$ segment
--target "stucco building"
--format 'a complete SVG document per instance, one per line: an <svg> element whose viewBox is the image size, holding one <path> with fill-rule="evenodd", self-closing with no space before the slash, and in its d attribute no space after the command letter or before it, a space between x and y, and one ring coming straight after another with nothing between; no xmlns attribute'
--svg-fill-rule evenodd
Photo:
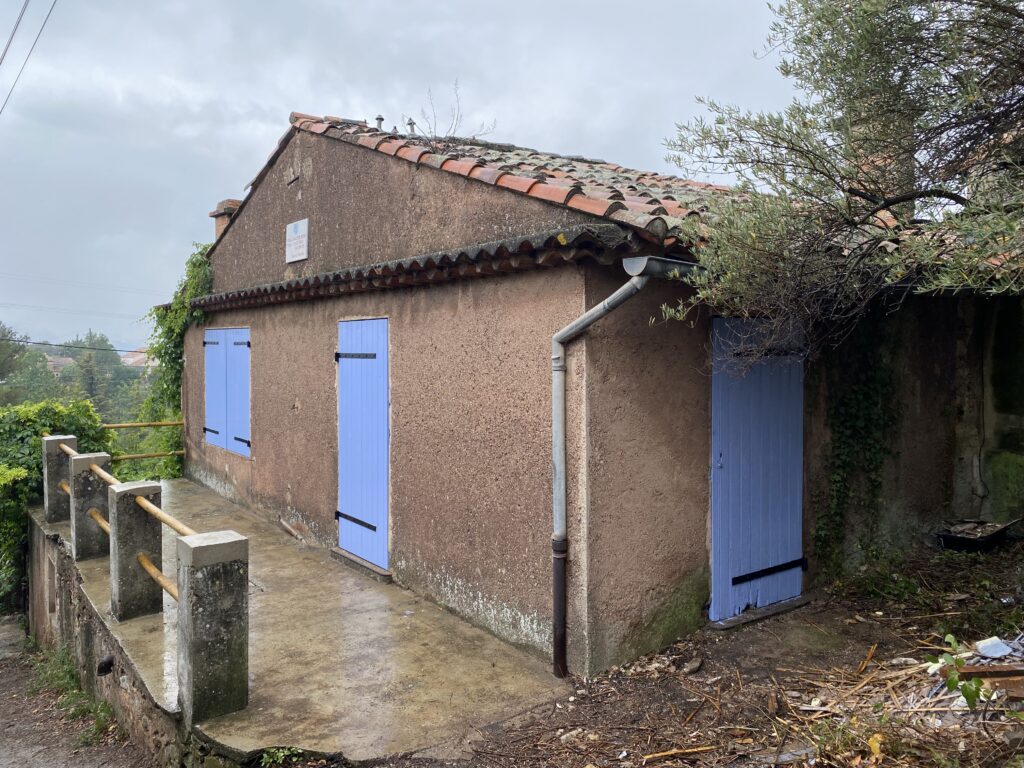
<svg viewBox="0 0 1024 768"><path fill-rule="evenodd" d="M214 212L218 239L210 252L214 292L196 301L208 319L188 333L183 391L187 474L235 499L276 513L305 536L440 603L511 642L553 654L559 667L564 626L569 669L589 673L654 649L703 623L801 595L809 550L808 493L823 476L825 379L815 376L807 410L802 360L780 357L741 377L715 366L730 323L700 315L691 323L660 323L660 307L684 296L681 282L659 278L693 260L678 236L686 217L699 215L727 189L600 162L475 141L435 142L389 134L358 121L293 114L290 128L242 201L225 201ZM952 475L958 449L946 443L920 447L918 464ZM935 359L911 362L908 375L935 384ZM590 310L603 315L582 331L553 336ZM933 509L941 482L911 502ZM953 361L957 353L955 333L938 356ZM957 367L949 361L941 371L951 381ZM564 426L557 408L564 391ZM918 422L937 429L927 413Z"/></svg>

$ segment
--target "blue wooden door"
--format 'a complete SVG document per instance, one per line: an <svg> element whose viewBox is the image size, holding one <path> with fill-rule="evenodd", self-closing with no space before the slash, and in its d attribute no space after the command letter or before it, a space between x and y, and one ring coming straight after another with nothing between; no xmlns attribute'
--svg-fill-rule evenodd
<svg viewBox="0 0 1024 768"><path fill-rule="evenodd" d="M225 386L227 403L226 408L226 430L225 445L228 449L248 458L251 452L250 401L250 333L248 328L232 328L225 331L227 369Z"/></svg>
<svg viewBox="0 0 1024 768"><path fill-rule="evenodd" d="M338 331L338 348L336 356L338 371L338 495L339 547L381 568L388 568L389 443L388 319L340 321Z"/></svg>
<svg viewBox="0 0 1024 768"><path fill-rule="evenodd" d="M743 366L731 355L746 326L741 321L717 318L713 325L711 500L712 528L711 535L712 593L709 617L714 621L732 618L748 608L761 607L801 595L804 564L802 549L803 412L803 361L797 355L767 358L751 366Z"/></svg>
<svg viewBox="0 0 1024 768"><path fill-rule="evenodd" d="M205 401L204 437L207 443L222 448L226 447L227 422L226 397L224 392L227 367L227 348L226 331L222 329L207 329L204 334L203 346L204 350Z"/></svg>

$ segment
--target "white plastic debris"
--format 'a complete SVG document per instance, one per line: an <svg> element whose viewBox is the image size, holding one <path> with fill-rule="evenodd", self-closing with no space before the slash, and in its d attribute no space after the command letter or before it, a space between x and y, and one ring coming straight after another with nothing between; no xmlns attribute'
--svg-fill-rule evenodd
<svg viewBox="0 0 1024 768"><path fill-rule="evenodd" d="M976 642L976 651L983 656L993 659L1003 658L1011 653L1012 649L998 637L995 636Z"/></svg>

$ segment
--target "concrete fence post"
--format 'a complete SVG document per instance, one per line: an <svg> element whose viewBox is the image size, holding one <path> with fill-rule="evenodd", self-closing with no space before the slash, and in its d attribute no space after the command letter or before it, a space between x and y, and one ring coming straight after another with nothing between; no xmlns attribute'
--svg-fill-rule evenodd
<svg viewBox="0 0 1024 768"><path fill-rule="evenodd" d="M109 536L88 514L91 509L95 509L109 521L108 505L109 497L106 483L92 472L90 468L93 464L109 472L111 464L111 456L106 453L88 453L70 457L71 519L71 541L72 555L76 561L107 556L109 552Z"/></svg>
<svg viewBox="0 0 1024 768"><path fill-rule="evenodd" d="M42 438L43 482L45 518L47 522L56 522L68 520L70 516L70 497L59 488L62 481L70 483L68 456L59 448L60 442L73 449L77 449L77 437L70 435L53 435Z"/></svg>
<svg viewBox="0 0 1024 768"><path fill-rule="evenodd" d="M180 537L177 541L179 604L178 609L178 679L180 708L187 727L197 722L246 708L248 700L248 539L233 531L219 531Z"/></svg>
<svg viewBox="0 0 1024 768"><path fill-rule="evenodd" d="M141 568L136 558L140 552L146 554L158 569L162 566L162 524L136 504L136 496L143 496L158 507L161 502L161 487L158 482L138 481L111 485L108 489L108 504L110 528L110 563L111 611L115 620L124 620L147 614L161 612L163 605L163 589Z"/></svg>

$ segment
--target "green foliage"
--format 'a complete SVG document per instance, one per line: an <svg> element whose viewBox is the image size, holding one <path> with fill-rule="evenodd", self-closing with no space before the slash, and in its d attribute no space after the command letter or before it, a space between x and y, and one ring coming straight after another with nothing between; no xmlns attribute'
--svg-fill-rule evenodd
<svg viewBox="0 0 1024 768"><path fill-rule="evenodd" d="M74 401L66 403L46 401L0 408L0 610L15 607L20 600L25 577L24 550L27 533L26 507L29 501L41 495L42 473L41 438L44 431L54 434L73 434L79 438L79 451L111 451L111 433L101 427L99 416L89 401Z"/></svg>
<svg viewBox="0 0 1024 768"><path fill-rule="evenodd" d="M302 750L292 747L272 747L264 750L260 757L260 764L261 768L272 768L276 766L281 766L287 763L293 763L298 762L302 755Z"/></svg>
<svg viewBox="0 0 1024 768"><path fill-rule="evenodd" d="M151 396L147 406L152 416L180 413L180 393L182 378L185 334L189 327L203 322L205 316L202 312L191 307L191 300L209 294L212 289L212 271L206 255L212 245L195 243L193 252L186 261L185 274L179 283L170 306L153 308L149 315L155 324L150 340L149 353L159 364Z"/></svg>
<svg viewBox="0 0 1024 768"><path fill-rule="evenodd" d="M108 732L117 727L112 710L106 702L97 701L82 689L72 656L65 646L55 651L39 653L33 661L34 675L28 690L33 694L45 691L57 694L57 706L73 719L89 719L89 724L80 736L80 742L84 745L99 743Z"/></svg>
<svg viewBox="0 0 1024 768"><path fill-rule="evenodd" d="M718 314L762 319L765 349L798 340L814 351L840 342L871 304L895 284L911 283L916 290L970 286L987 293L1024 289L1024 226L1024 45L1024 13L1018 0L782 0L768 45L781 54L780 70L798 88L798 95L782 113L756 113L704 100L711 117L683 125L668 147L687 175L723 174L737 180L739 195L723 196L710 213L690 225L690 239L705 270L690 274L695 295L664 311L667 317L684 318L699 305L710 305Z"/></svg>
<svg viewBox="0 0 1024 768"><path fill-rule="evenodd" d="M882 320L875 314L836 352L837 366L830 382L827 418L831 436L828 459L829 491L827 505L815 511L815 545L821 572L835 579L842 575L846 561L846 536L852 522L856 522L861 550L876 558L880 550L878 525L882 503L883 470L886 460L891 455L900 413L895 398L895 384L892 371L886 360Z"/></svg>
<svg viewBox="0 0 1024 768"><path fill-rule="evenodd" d="M946 634L944 641L950 649L937 657L933 655L926 656L926 660L939 666L946 678L946 687L949 692L959 690L971 710L975 709L979 700L988 698L989 693L984 690L984 681L980 678L973 678L969 680L961 680L960 673L965 664L963 656L963 650L953 634Z"/></svg>
<svg viewBox="0 0 1024 768"><path fill-rule="evenodd" d="M144 420L176 420L181 418L181 402L180 397L183 371L185 334L190 326L202 323L205 317L202 312L191 307L191 300L210 293L212 289L212 271L206 256L212 244L194 243L194 251L186 261L185 275L179 283L169 306L154 308L149 314L155 325L149 342L149 354L158 363L151 388L139 416ZM166 452L180 450L182 446L181 429L160 429L147 436L146 450L141 452ZM175 456L148 464L149 476L173 477L181 475L181 460ZM126 468L126 472L142 471L139 467Z"/></svg>
<svg viewBox="0 0 1024 768"><path fill-rule="evenodd" d="M0 614L13 608L21 594L24 581L25 514L28 496L27 470L19 467L10 467L0 463Z"/></svg>
<svg viewBox="0 0 1024 768"><path fill-rule="evenodd" d="M24 354L25 345L17 342L28 337L17 334L15 330L0 321L0 385L6 385L7 379L16 369L19 359Z"/></svg>
<svg viewBox="0 0 1024 768"><path fill-rule="evenodd" d="M61 382L50 370L44 353L34 349L26 349L12 374L7 378L5 386L0 389L0 404L16 404L25 402L67 397L70 393L69 387Z"/></svg>
<svg viewBox="0 0 1024 768"><path fill-rule="evenodd" d="M28 481L31 495L37 496L41 493L42 473L41 443L42 433L75 435L78 439L78 448L80 452L111 451L112 432L102 429L100 418L92 404L86 400L65 402L49 401L18 405L0 408L0 463L28 470Z"/></svg>

